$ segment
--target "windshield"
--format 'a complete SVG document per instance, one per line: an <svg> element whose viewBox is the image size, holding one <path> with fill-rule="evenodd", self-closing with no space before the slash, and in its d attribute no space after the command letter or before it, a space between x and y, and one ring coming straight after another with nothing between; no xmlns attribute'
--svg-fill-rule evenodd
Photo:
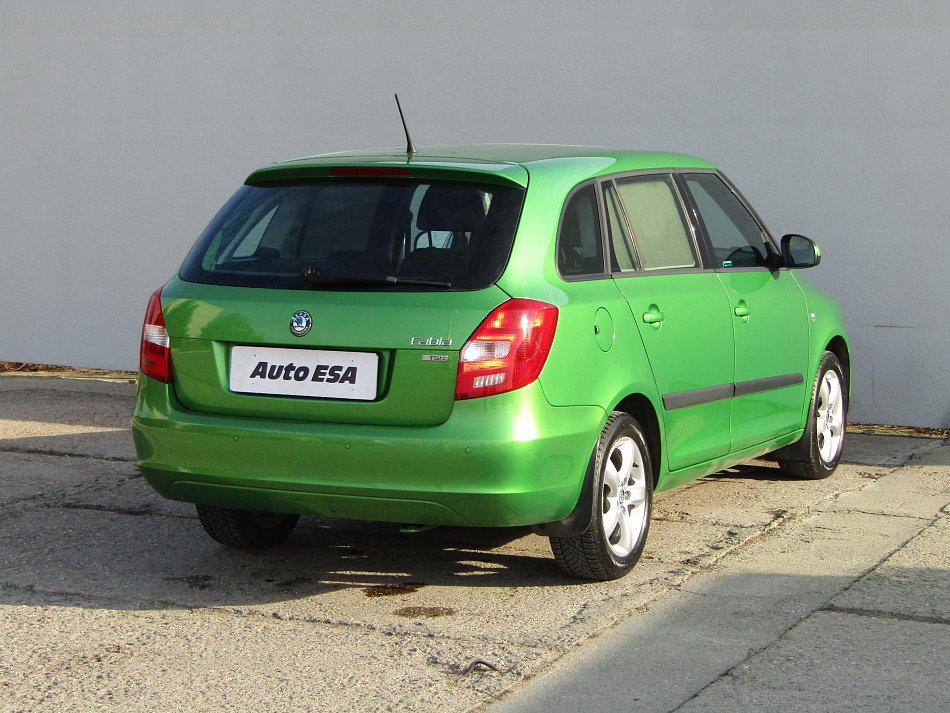
<svg viewBox="0 0 950 713"><path fill-rule="evenodd" d="M449 182L334 180L265 187L242 186L205 230L186 259L179 276L193 282L239 286L302 289L415 290L471 290L487 287L498 279L508 259L524 196L523 188Z"/></svg>

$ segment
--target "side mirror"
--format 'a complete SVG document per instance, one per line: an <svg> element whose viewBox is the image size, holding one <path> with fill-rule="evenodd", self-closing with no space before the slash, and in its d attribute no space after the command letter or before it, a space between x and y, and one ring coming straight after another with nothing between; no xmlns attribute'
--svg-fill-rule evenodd
<svg viewBox="0 0 950 713"><path fill-rule="evenodd" d="M781 240L781 246L782 256L785 266L789 268L807 268L817 266L821 259L821 250L815 242L805 236L797 234L785 234Z"/></svg>

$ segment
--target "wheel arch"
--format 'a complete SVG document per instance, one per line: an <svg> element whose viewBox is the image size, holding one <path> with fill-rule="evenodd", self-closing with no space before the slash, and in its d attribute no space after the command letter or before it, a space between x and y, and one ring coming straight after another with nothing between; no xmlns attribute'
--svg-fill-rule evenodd
<svg viewBox="0 0 950 713"><path fill-rule="evenodd" d="M844 337L837 335L826 344L825 350L833 353L837 358L842 369L845 380L845 385L848 396L848 400L850 403L851 383L851 369L850 352Z"/></svg>
<svg viewBox="0 0 950 713"><path fill-rule="evenodd" d="M663 434L656 408L649 397L638 391L626 395L611 409L606 410L604 420L605 424L612 412L623 412L636 419L642 429L650 455L652 466L652 489L656 490L657 482L662 471ZM592 453L577 502L571 512L566 517L559 521L534 525L531 529L537 534L548 537L566 537L576 535L583 531L590 522L593 503L594 457Z"/></svg>
<svg viewBox="0 0 950 713"><path fill-rule="evenodd" d="M783 461L790 463L803 463L812 458L812 447L813 431L815 424L812 412L814 395L821 366L823 355L829 352L836 357L845 381L844 390L846 395L845 402L845 422L847 422L847 414L850 407L850 352L846 340L840 335L835 335L826 344L819 354L816 370L810 381L812 385L806 395L804 422L804 429L800 438L796 441L768 454L768 460Z"/></svg>
<svg viewBox="0 0 950 713"><path fill-rule="evenodd" d="M633 393L622 399L612 410L626 413L637 420L643 430L648 447L653 468L652 479L652 486L655 491L661 471L661 466L663 454L663 442L659 420L655 407L648 397L640 393Z"/></svg>

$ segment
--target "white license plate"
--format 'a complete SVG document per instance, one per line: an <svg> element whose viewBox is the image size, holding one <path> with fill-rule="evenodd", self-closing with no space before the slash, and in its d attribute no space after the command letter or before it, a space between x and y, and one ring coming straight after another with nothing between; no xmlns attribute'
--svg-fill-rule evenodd
<svg viewBox="0 0 950 713"><path fill-rule="evenodd" d="M376 398L378 357L375 353L235 346L231 348L230 391L243 393L357 400L372 400Z"/></svg>

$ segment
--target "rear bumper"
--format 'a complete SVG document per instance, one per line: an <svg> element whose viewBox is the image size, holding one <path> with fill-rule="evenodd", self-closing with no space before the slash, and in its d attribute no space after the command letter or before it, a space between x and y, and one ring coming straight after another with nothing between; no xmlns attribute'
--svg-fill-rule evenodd
<svg viewBox="0 0 950 713"><path fill-rule="evenodd" d="M140 375L132 427L139 465L148 482L165 498L227 507L404 523L480 526L517 526L555 521L567 515L576 503L591 453L607 413L594 406L551 407L537 383L507 394L456 403L447 422L433 427L372 426L272 421L186 411L176 399L174 388Z"/></svg>

